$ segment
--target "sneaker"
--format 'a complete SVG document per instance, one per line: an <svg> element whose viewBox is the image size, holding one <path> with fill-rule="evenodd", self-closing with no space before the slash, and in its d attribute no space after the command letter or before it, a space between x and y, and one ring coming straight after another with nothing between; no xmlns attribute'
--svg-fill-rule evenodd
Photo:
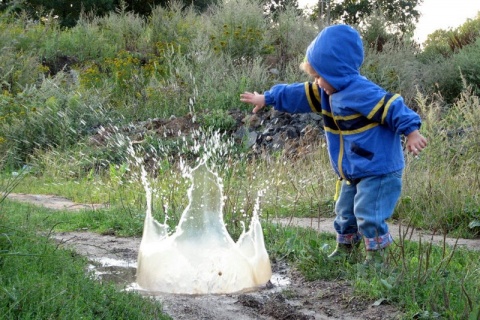
<svg viewBox="0 0 480 320"><path fill-rule="evenodd" d="M352 257L353 254L356 250L360 244L360 242L356 242L358 243L352 244L337 243L335 250L329 255L328 254L328 259L333 260L344 260Z"/></svg>
<svg viewBox="0 0 480 320"><path fill-rule="evenodd" d="M381 248L383 249L375 250L370 250L366 251L366 257L363 263L363 265L368 266L386 266L388 261L388 252L387 248Z"/></svg>

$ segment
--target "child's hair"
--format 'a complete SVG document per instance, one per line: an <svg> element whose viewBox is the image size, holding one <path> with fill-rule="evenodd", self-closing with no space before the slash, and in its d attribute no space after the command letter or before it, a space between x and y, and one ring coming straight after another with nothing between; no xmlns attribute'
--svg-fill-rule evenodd
<svg viewBox="0 0 480 320"><path fill-rule="evenodd" d="M306 60L300 64L300 69L304 71L304 72L313 77L317 77L319 76L318 74L313 68L310 63Z"/></svg>

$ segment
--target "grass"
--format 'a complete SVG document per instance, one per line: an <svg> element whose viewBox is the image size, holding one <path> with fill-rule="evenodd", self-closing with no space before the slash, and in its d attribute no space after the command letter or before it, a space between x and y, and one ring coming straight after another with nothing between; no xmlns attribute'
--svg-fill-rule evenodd
<svg viewBox="0 0 480 320"><path fill-rule="evenodd" d="M383 301L396 305L402 310L404 319L430 319L434 318L457 319L477 319L479 315L480 291L480 265L478 252L447 246L437 246L427 242L420 243L399 239L390 248L389 256L390 264L388 268L374 269L366 269L360 264L351 263L347 261L330 261L327 256L335 245L335 237L330 234L319 234L313 230L298 228L280 228L276 225L266 225L264 230L267 248L273 257L290 261L310 280L323 279L335 281L347 281L354 286L354 295L376 301ZM364 255L360 252L360 262Z"/></svg>
<svg viewBox="0 0 480 320"><path fill-rule="evenodd" d="M142 297L136 293L121 291L112 283L100 283L86 272L87 260L68 250L59 249L49 237L38 235L52 229L56 229L61 223L48 223L48 213L43 210L34 210L34 208L7 202L2 204L2 217L0 221L0 318L5 319L144 319L168 319L162 312L162 308L159 303ZM43 216L45 227L36 225L36 215ZM61 213L58 222L65 218Z"/></svg>

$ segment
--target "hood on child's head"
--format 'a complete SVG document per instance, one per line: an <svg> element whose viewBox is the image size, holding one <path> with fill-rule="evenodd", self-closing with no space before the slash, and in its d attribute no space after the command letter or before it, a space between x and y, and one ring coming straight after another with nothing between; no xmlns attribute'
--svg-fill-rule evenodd
<svg viewBox="0 0 480 320"><path fill-rule="evenodd" d="M360 35L357 30L347 25L334 25L323 29L307 48L306 56L307 60L316 72L338 91L346 87L351 80L360 74L359 69L363 62L364 56L363 44Z"/></svg>

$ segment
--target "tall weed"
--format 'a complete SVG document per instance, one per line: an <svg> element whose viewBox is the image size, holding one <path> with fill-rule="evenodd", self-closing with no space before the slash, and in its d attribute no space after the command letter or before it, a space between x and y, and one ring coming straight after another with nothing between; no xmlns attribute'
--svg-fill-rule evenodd
<svg viewBox="0 0 480 320"><path fill-rule="evenodd" d="M0 88L2 91L3 95L7 95L16 94L23 91L27 87L35 84L40 81L46 69L40 63L39 58L28 52L18 52L7 47L2 47L0 50ZM7 111L0 110L4 115Z"/></svg>
<svg viewBox="0 0 480 320"><path fill-rule="evenodd" d="M234 0L232 1L225 1L221 4L212 7L205 22L208 23L205 30L209 37L209 41L214 51L218 53L223 53L235 59L241 59L252 58L271 51L270 42L265 33L266 27L266 23L263 12L255 1L243 0Z"/></svg>
<svg viewBox="0 0 480 320"><path fill-rule="evenodd" d="M7 161L9 165L16 165L25 163L36 150L62 150L76 144L82 137L92 133L92 129L106 123L111 119L107 109L107 104L104 97L102 98L95 94L94 90L82 93L74 90L75 84L68 74L60 73L53 79L44 79L39 87L30 87L14 97L5 96L0 102L4 104L2 111L11 109L0 124L0 129L2 140L2 145L8 146L9 160Z"/></svg>
<svg viewBox="0 0 480 320"><path fill-rule="evenodd" d="M40 51L40 53L46 61L52 61L61 56L66 56L71 58L81 65L84 63L94 61L101 65L106 58L110 58L114 55L116 51L121 49L121 43L116 43L114 37L103 31L103 26L99 25L97 20L90 21L85 19L81 19L74 28L64 30L58 34L54 34L43 42Z"/></svg>
<svg viewBox="0 0 480 320"><path fill-rule="evenodd" d="M401 94L407 104L411 107L415 108L416 103L415 98L418 91L425 92L421 81L424 68L421 63L417 61L413 47L408 43L400 43L394 40L384 43L381 51L378 51L376 47L367 50L364 63L361 70L364 75L371 80L391 92Z"/></svg>
<svg viewBox="0 0 480 320"><path fill-rule="evenodd" d="M199 17L192 7L183 8L183 4L179 1L173 1L165 8L160 6L154 7L148 23L149 29L149 39L150 45L157 49L156 53L162 53L159 51L168 46L172 46L182 54L187 54L191 53L190 42L196 38L202 28Z"/></svg>
<svg viewBox="0 0 480 320"><path fill-rule="evenodd" d="M270 44L271 48L265 58L265 63L268 67L277 69L279 79L290 81L288 78L290 74L288 67L293 64L296 69L300 65L299 61L303 61L308 46L317 35L319 30L314 24L303 16L299 14L297 9L293 7L289 7L284 10L280 11L276 20L267 30L266 38L270 40ZM300 81L298 79L291 81Z"/></svg>
<svg viewBox="0 0 480 320"><path fill-rule="evenodd" d="M131 52L138 52L144 54L151 51L154 48L148 44L148 40L147 23L144 18L130 11L126 12L124 8L114 13L113 12L104 17L95 17L91 23L95 25L101 26L101 34L113 44L117 44L117 49L125 50Z"/></svg>
<svg viewBox="0 0 480 320"><path fill-rule="evenodd" d="M480 106L478 96L472 94L471 88L466 88L461 97L451 108L443 108L438 104L430 104L421 96L417 99L425 118L424 133L429 137L429 145L418 159L409 156L406 171L404 196L400 203L399 210L400 214L425 227L443 233L455 231L457 236L468 236L469 231L468 224L479 217L480 211L480 191L479 166L480 152L478 146L480 145L479 136Z"/></svg>

